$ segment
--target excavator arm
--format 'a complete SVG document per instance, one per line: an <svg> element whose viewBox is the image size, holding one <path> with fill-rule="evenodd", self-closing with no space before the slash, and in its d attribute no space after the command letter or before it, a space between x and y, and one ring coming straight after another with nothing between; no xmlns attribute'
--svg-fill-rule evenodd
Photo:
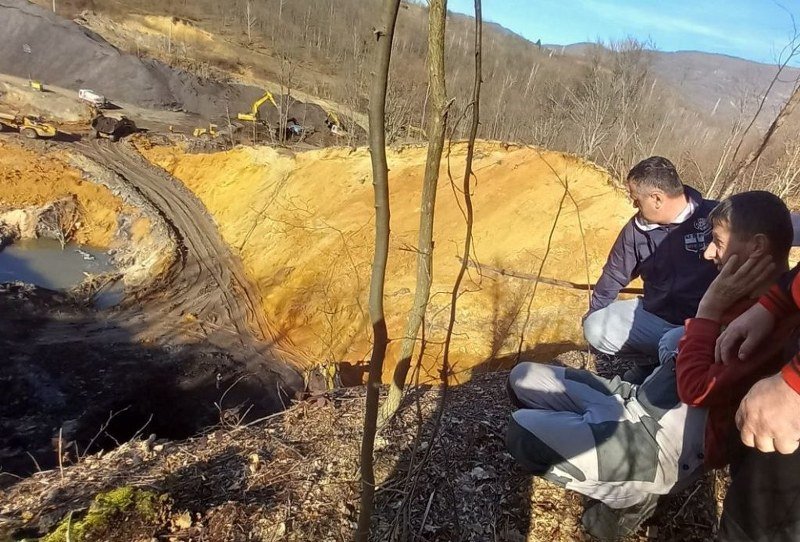
<svg viewBox="0 0 800 542"><path fill-rule="evenodd" d="M264 95L253 103L251 107L251 111L248 113L239 113L236 117L240 120L256 122L260 120L259 109L261 105L268 101L277 109L279 108L272 94L267 90Z"/></svg>

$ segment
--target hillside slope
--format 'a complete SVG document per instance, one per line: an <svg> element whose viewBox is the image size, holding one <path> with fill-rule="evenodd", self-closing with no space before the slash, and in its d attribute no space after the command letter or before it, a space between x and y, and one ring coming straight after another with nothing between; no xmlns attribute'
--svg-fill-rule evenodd
<svg viewBox="0 0 800 542"><path fill-rule="evenodd" d="M93 32L25 0L0 0L0 18L3 22L3 30L0 34L0 72L21 77L32 77L48 83L73 89L90 88L105 95L112 101L117 100L145 107L183 109L204 115L215 114L225 110L225 103L231 104L231 110L244 109L261 92L256 88L228 84L205 79L154 60L142 59L117 49ZM25 54L26 44L31 53Z"/></svg>
<svg viewBox="0 0 800 542"><path fill-rule="evenodd" d="M295 154L269 148L244 148L217 154L189 155L167 146L143 150L147 157L187 184L211 212L225 240L240 254L250 279L258 285L269 320L280 323L280 331L306 356L324 365L343 362L357 366L369 356L370 346L366 302L373 243L373 201L368 150L332 149ZM543 276L583 283L597 278L610 246L632 210L625 197L613 188L606 173L589 163L565 154L482 142L476 156L474 258L484 267L471 270L461 299L452 353L456 380L467 379L474 368L494 368L516 352L526 319L523 355L541 360L583 344L579 323L587 305L587 292L539 285L528 316L527 307L535 282L502 276L491 270L502 268L535 275L544 258ZM399 340L413 296L420 189L426 148L410 147L389 152L392 216L392 232L387 283L386 313L391 338ZM434 378L449 306L449 293L457 270L465 223L447 176L445 162L440 183L436 213L434 272L423 379ZM456 143L452 150L450 166L456 179L463 168L465 145ZM564 197L563 179L579 207L588 261L587 271L578 215L569 197ZM391 341L386 372L390 372L401 341Z"/></svg>
<svg viewBox="0 0 800 542"><path fill-rule="evenodd" d="M753 114L755 106L763 96L778 71L779 66L772 64L764 64L730 56L693 51L679 51L677 52L653 52L653 68L655 73L681 92L689 102L693 103L700 109L709 113L717 107L717 115L734 116L744 106L746 112ZM766 100L764 110L757 121L761 127L768 125L780 108L788 99L800 75L800 69L787 67L776 82Z"/></svg>
<svg viewBox="0 0 800 542"><path fill-rule="evenodd" d="M157 513L145 514L129 509L106 524L95 522L93 539L124 542L157 539L245 542L256 540L268 542L352 541L358 510L358 456L365 388L337 390L298 405L255 426L224 427L180 443L133 441L102 457L90 456L77 465L45 472L16 484L0 497L0 511L9 520L0 526L0 540L4 529L52 532L60 521L60 534L44 542L64 542L68 517L77 531L84 523L84 511L96 497L135 489L157 495ZM580 495L524 473L505 450L504 434L511 407L504 392L506 373L487 374L450 390L438 435L432 435L441 399L438 389L418 389L392 425L383 430L375 456L377 487L372 541L408 540L397 532L405 527L426 542L544 542L574 542L588 539L580 525L582 506ZM721 489L711 474L677 495L664 497L646 527L625 542L705 542L714 538Z"/></svg>

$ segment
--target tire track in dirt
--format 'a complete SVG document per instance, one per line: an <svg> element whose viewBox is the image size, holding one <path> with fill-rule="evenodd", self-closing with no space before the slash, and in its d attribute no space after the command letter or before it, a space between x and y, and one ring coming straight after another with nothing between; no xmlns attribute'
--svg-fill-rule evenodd
<svg viewBox="0 0 800 542"><path fill-rule="evenodd" d="M100 140L77 143L75 149L125 180L160 211L167 222L174 228L180 248L179 269L173 269L160 301L153 293L147 301L166 305L169 316L179 318L188 312L196 315L199 320L236 336L244 349L253 348L266 357L288 362L296 367L305 365L296 353L290 341L279 333L266 319L257 293L245 274L242 264L232 253L220 235L215 224L202 203L188 188L164 171L149 163L128 143L112 143Z"/></svg>

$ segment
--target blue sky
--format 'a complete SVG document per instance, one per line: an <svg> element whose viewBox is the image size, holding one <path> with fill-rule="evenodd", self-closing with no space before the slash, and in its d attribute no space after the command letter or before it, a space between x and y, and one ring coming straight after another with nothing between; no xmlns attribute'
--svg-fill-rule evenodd
<svg viewBox="0 0 800 542"><path fill-rule="evenodd" d="M563 44L624 38L630 36L645 40L650 39L657 49L665 51L692 50L721 53L774 64L780 52L794 34L791 13L800 27L800 0L504 0L483 0L484 20L495 22L533 41L541 39L542 43ZM473 15L474 0L448 0L449 10Z"/></svg>

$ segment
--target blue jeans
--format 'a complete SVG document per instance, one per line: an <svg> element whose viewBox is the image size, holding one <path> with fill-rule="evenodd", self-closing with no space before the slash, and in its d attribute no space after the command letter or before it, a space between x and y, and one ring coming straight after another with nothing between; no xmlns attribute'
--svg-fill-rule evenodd
<svg viewBox="0 0 800 542"><path fill-rule="evenodd" d="M677 353L678 343L684 332L684 326L670 323L655 315L644 310L641 299L637 298L631 300L617 301L604 308L590 314L584 321L584 336L591 347L601 353L623 357L634 357L642 364L662 362Z"/></svg>

